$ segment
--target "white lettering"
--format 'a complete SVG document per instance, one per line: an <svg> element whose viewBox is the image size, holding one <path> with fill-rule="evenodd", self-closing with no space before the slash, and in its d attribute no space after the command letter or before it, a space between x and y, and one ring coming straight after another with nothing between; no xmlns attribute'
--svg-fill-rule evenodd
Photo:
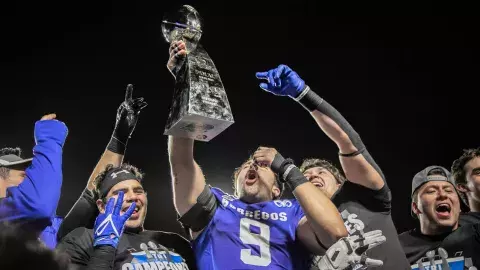
<svg viewBox="0 0 480 270"><path fill-rule="evenodd" d="M249 211L246 211L245 216L248 217L253 218L253 212Z"/></svg>
<svg viewBox="0 0 480 270"><path fill-rule="evenodd" d="M260 210L256 210L254 213L254 218L256 219L260 219Z"/></svg>
<svg viewBox="0 0 480 270"><path fill-rule="evenodd" d="M126 263L122 265L122 270L133 270L135 269L132 263Z"/></svg>
<svg viewBox="0 0 480 270"><path fill-rule="evenodd" d="M143 270L143 268L141 264L137 263L136 263L134 264L133 265L135 270Z"/></svg>
<svg viewBox="0 0 480 270"><path fill-rule="evenodd" d="M278 213L274 213L276 212L270 214L270 219L273 220L278 220Z"/></svg>
<svg viewBox="0 0 480 270"><path fill-rule="evenodd" d="M238 211L241 215L245 215L244 210L245 209L237 208L237 213Z"/></svg>
<svg viewBox="0 0 480 270"><path fill-rule="evenodd" d="M278 215L280 215L280 220L283 221L287 221L287 214L284 212L282 212Z"/></svg>
<svg viewBox="0 0 480 270"><path fill-rule="evenodd" d="M229 207L233 209L237 209L236 208L233 204L230 204Z"/></svg>
<svg viewBox="0 0 480 270"><path fill-rule="evenodd" d="M164 262L157 261L155 262L158 268L158 270L164 270L165 268L164 264L162 263Z"/></svg>
<svg viewBox="0 0 480 270"><path fill-rule="evenodd" d="M180 269L179 269L177 264L172 262L169 263L171 268L174 270L182 270Z"/></svg>
<svg viewBox="0 0 480 270"><path fill-rule="evenodd" d="M142 263L143 268L144 266L144 270L158 270L158 269L155 263L153 262L144 262L145 263Z"/></svg>
<svg viewBox="0 0 480 270"><path fill-rule="evenodd" d="M358 216L355 214L352 214L348 215L347 219L344 223L347 230L350 235L354 234L356 231L365 229L364 228L364 224L360 219L356 219Z"/></svg>
<svg viewBox="0 0 480 270"><path fill-rule="evenodd" d="M262 219L264 220L268 220L269 216L269 214L265 212L262 212Z"/></svg>

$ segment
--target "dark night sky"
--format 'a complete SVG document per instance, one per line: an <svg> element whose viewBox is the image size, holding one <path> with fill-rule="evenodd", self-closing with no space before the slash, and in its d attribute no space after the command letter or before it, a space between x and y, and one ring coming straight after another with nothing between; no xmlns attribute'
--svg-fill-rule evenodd
<svg viewBox="0 0 480 270"><path fill-rule="evenodd" d="M393 193L393 218L400 232L415 225L409 214L411 180L415 173L429 165L436 164L450 168L452 161L460 155L462 148L478 147L476 116L479 66L478 18L465 16L471 8L464 6L449 7L384 5L380 6L351 6L343 2L337 6L316 1L292 1L287 5L280 2L185 1L196 7L203 17L205 33L201 41L214 61L225 85L236 123L209 143L197 143L196 157L211 184L231 192L230 176L234 168L260 145L274 146L285 156L293 157L299 164L304 157L324 157L338 163L336 147L321 131L303 108L288 98L276 97L260 90L254 72L270 69L282 63L296 70L310 86L343 114L362 137L370 152L384 171ZM146 229L180 231L173 208L164 129L173 90L173 81L166 68L168 44L161 38L160 23L163 13L171 7L162 1L134 3L130 1L39 1L31 3L22 2L13 7L4 7L2 16L1 105L3 120L0 146L21 146L27 156L33 144L33 123L45 113L54 112L69 126L69 135L64 150L64 176L63 191L58 213L64 215L77 198L108 141L114 124L116 109L122 100L127 83L134 84L134 96L143 96L149 104L142 114L128 149L126 161L138 166L147 174L145 183L150 201Z"/></svg>

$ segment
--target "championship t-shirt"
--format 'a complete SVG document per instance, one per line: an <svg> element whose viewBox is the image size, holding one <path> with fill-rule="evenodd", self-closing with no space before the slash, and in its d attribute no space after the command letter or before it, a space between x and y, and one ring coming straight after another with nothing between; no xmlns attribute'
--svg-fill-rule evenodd
<svg viewBox="0 0 480 270"><path fill-rule="evenodd" d="M386 184L379 190L373 190L346 180L343 185L332 198L333 203L336 205L341 215L348 233L350 236L359 235L376 230L381 230L383 234L386 238L386 242L365 252L369 258L383 260L383 266L374 269L394 270L401 269L410 269L408 261L398 239L398 234L391 217L391 192ZM314 266L311 269L319 269Z"/></svg>
<svg viewBox="0 0 480 270"><path fill-rule="evenodd" d="M196 259L199 269L217 270L244 269L256 270L279 269L306 269L310 263L310 256L296 238L296 232L297 226L304 214L297 200L277 200L248 204L216 188L210 188L219 204L212 219L196 239L193 244Z"/></svg>
<svg viewBox="0 0 480 270"><path fill-rule="evenodd" d="M419 269L419 263L421 263L425 269L429 269L432 264L438 265L437 269L442 269L442 263L449 263L451 270L458 270L469 269L472 265L480 269L480 223L462 226L453 232L440 235L431 236L422 234L419 229L414 229L400 234L399 238L407 256L411 264L411 269ZM446 252L438 252L440 247Z"/></svg>
<svg viewBox="0 0 480 270"><path fill-rule="evenodd" d="M145 231L136 233L125 231L122 235L115 254L113 265L113 269L117 270L170 269L181 270L196 269L193 253L189 242L178 234L158 231ZM93 230L84 228L77 228L62 239L57 248L58 250L66 252L69 256L72 264L77 266L81 269L85 268L94 252L93 239Z"/></svg>

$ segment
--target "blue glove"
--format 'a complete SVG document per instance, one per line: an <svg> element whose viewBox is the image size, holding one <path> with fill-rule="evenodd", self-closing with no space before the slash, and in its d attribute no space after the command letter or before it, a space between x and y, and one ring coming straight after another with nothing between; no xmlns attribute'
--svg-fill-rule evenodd
<svg viewBox="0 0 480 270"><path fill-rule="evenodd" d="M293 98L297 97L305 88L305 83L299 76L299 75L287 66L282 64L276 68L265 72L257 72L255 76L259 79L263 79L267 80L267 83L260 83L260 88L275 95L284 96L289 96Z"/></svg>
<svg viewBox="0 0 480 270"><path fill-rule="evenodd" d="M122 215L120 213L123 203L124 193L119 191L118 196L114 207L115 198L110 198L106 206L105 213L99 214L95 222L94 229L94 246L107 245L112 246L116 248L118 244L120 237L123 232L126 222L130 217L134 211L136 204L135 202L132 203L126 212Z"/></svg>

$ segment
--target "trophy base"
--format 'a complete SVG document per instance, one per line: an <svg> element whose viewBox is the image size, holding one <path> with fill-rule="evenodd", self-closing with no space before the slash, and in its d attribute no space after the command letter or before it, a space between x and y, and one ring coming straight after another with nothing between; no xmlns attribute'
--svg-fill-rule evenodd
<svg viewBox="0 0 480 270"><path fill-rule="evenodd" d="M200 141L208 142L229 127L234 122L217 119L207 117L200 115L185 115L171 126L169 129L165 129L164 135L170 135L172 136L188 138Z"/></svg>

